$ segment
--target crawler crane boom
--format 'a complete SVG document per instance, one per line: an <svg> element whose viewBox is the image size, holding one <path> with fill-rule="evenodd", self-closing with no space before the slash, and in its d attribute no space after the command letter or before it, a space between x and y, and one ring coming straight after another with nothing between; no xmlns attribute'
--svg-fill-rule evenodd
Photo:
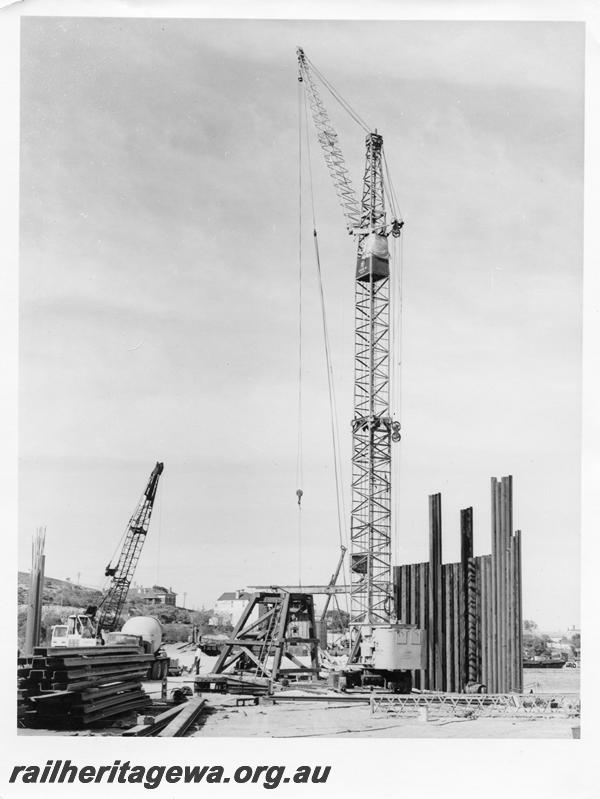
<svg viewBox="0 0 600 799"><path fill-rule="evenodd" d="M104 575L111 578L110 586L98 606L96 622L97 634L112 632L116 629L145 541L149 526L159 479L163 471L163 463L156 463L148 481L147 485L127 526L123 544L116 565L107 564Z"/></svg>

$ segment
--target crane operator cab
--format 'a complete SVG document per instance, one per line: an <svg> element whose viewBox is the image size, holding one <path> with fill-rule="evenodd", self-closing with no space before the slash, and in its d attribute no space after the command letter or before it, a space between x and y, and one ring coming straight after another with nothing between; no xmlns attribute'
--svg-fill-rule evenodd
<svg viewBox="0 0 600 799"><path fill-rule="evenodd" d="M362 624L355 631L355 647L348 664L341 672L345 688L364 687L372 688L376 687L387 688L396 693L410 693L412 689L412 671L424 669L426 665L426 643L425 632L413 625L392 621L388 623Z"/></svg>

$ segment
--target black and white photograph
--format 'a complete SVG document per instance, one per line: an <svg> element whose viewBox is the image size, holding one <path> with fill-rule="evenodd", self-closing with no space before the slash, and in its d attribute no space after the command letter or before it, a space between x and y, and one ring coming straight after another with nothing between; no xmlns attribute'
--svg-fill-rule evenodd
<svg viewBox="0 0 600 799"><path fill-rule="evenodd" d="M11 641L5 641L11 762L5 768L6 795L77 795L79 783L94 782L95 795L203 790L279 790L396 797L405 775L401 760L428 742L451 761L449 738L484 749L490 765L504 772L498 741L534 748L537 770L562 739L572 751L589 731L581 682L593 681L594 665L585 653L595 620L582 631L582 512L584 432L584 234L586 171L586 20L579 18L423 17L282 16L180 16L150 2L145 13L122 5L117 13L22 13L18 26L18 193L10 197L18 225L15 288L16 430L14 553L5 608L17 635L16 703ZM545 773L527 795L559 795L558 785ZM366 769L378 751L387 764L371 785ZM370 752L357 779L343 762ZM573 795L593 796L584 777ZM162 750L137 738L162 738ZM464 749L466 769L478 749Z"/></svg>

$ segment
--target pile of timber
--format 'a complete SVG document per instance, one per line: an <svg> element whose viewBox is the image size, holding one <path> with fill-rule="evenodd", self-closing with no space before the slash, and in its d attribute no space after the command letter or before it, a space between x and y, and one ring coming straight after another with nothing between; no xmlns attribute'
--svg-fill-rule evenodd
<svg viewBox="0 0 600 799"><path fill-rule="evenodd" d="M32 658L20 659L18 670L18 687L20 700L27 709L20 714L20 722L27 726L55 729L77 728L106 721L110 723L126 714L139 711L148 706L151 700L142 687L141 681L146 678L148 668L154 657L137 646L100 646L84 648L52 648L36 647Z"/></svg>

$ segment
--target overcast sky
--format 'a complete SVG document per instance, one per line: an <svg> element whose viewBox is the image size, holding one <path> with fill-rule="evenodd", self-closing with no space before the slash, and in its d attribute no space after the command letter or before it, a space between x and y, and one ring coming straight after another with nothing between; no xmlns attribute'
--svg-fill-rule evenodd
<svg viewBox="0 0 600 799"><path fill-rule="evenodd" d="M543 23L301 23L236 21L25 18L22 23L20 369L20 568L29 568L30 537L37 525L47 525L47 575L101 586L103 572L157 459L166 463L151 528L135 579L171 585L189 605L211 605L220 592L259 583L307 581L326 582L337 561L338 543L326 378L310 227L304 229L304 457L302 553L299 567L296 484L298 305L298 90L295 48L298 44L369 124L381 131L405 223L403 241L402 388L398 556L403 563L428 559L428 494L442 491L445 562L459 559L459 509L474 505L476 555L490 552L490 476L514 475L514 525L523 530L524 615L549 628L579 624L580 457L583 121L583 25ZM349 484L352 401L354 248L313 136L315 196L340 419L345 485ZM324 94L356 186L361 182L364 154L364 133Z"/></svg>

